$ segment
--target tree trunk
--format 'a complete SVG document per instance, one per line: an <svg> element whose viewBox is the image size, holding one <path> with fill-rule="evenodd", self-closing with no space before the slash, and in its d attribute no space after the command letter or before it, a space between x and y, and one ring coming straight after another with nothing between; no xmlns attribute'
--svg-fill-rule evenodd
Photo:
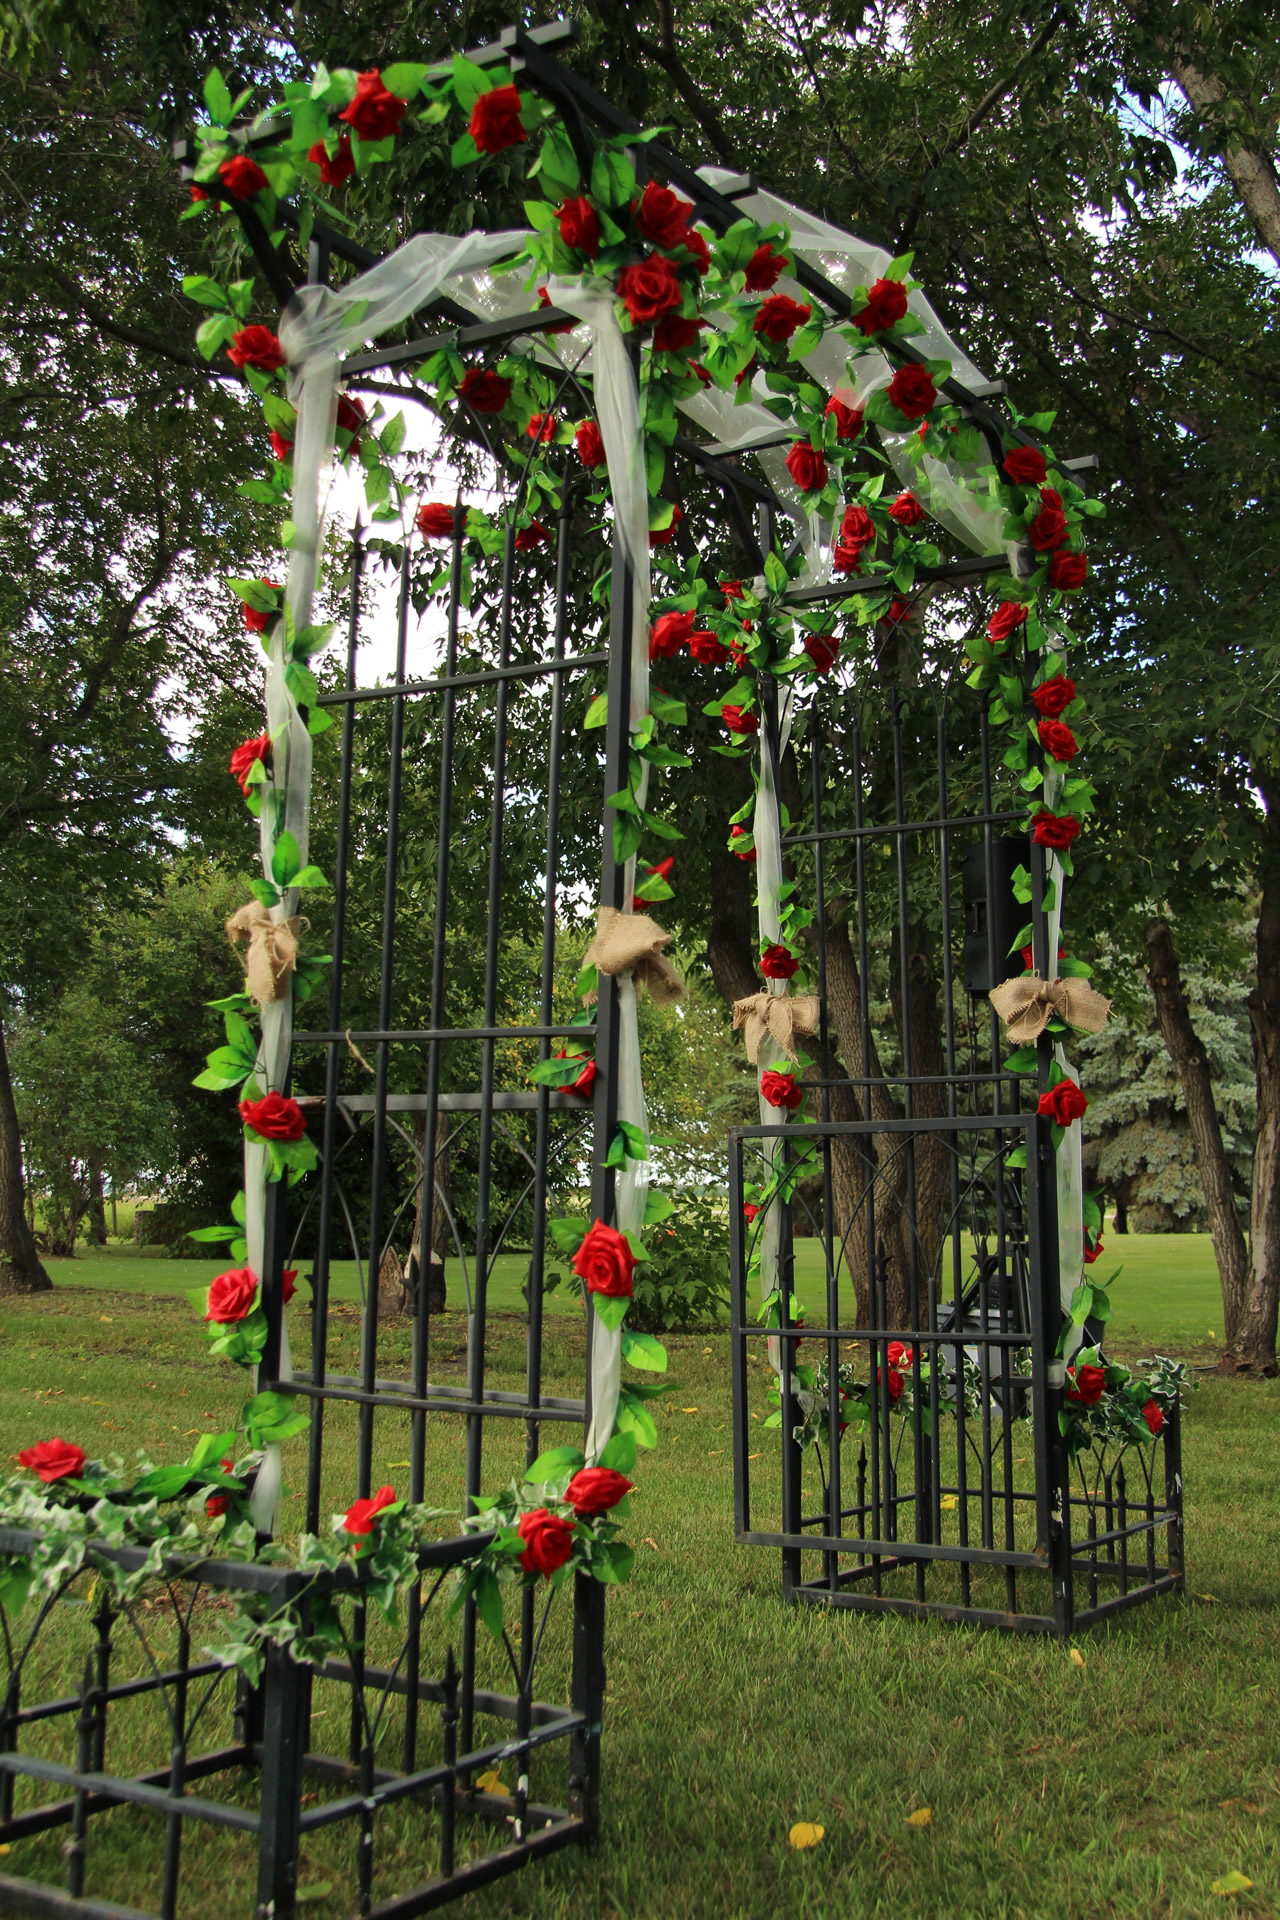
<svg viewBox="0 0 1280 1920"><path fill-rule="evenodd" d="M427 1129L425 1112L414 1115L414 1145L422 1175L418 1190L412 1264L414 1284L428 1314L444 1312L446 1304L445 1271L443 1263L448 1256L451 1240L448 1218L441 1196L447 1196L450 1154L450 1114L437 1109L434 1175L422 1165L426 1150Z"/></svg>
<svg viewBox="0 0 1280 1920"><path fill-rule="evenodd" d="M51 1280L39 1258L24 1208L24 1187L21 1140L2 1026L0 1023L0 1294L31 1293L51 1289Z"/></svg>
<svg viewBox="0 0 1280 1920"><path fill-rule="evenodd" d="M1262 887L1256 938L1256 983L1248 1002L1252 1032L1257 1096L1257 1125L1251 1187L1250 1271L1237 1337L1236 1370L1271 1375L1276 1373L1277 1308L1280 1297L1280 792L1265 777L1258 780L1268 812L1261 873Z"/></svg>
<svg viewBox="0 0 1280 1920"><path fill-rule="evenodd" d="M760 990L757 961L758 948L755 913L749 864L719 845L711 851L712 918L706 946L707 960L718 992L729 1005Z"/></svg>
<svg viewBox="0 0 1280 1920"><path fill-rule="evenodd" d="M107 1240L103 1170L99 1167L92 1167L90 1174L90 1192L87 1236L91 1244L106 1246Z"/></svg>
<svg viewBox="0 0 1280 1920"><path fill-rule="evenodd" d="M1113 1196L1114 1211L1113 1216L1114 1233L1125 1236L1129 1232L1128 1213L1130 1182L1124 1182L1115 1189Z"/></svg>
<svg viewBox="0 0 1280 1920"><path fill-rule="evenodd" d="M1178 1073L1208 1211L1213 1245L1219 1271L1224 1311L1225 1343L1221 1366L1232 1371L1237 1361L1248 1282L1248 1255L1237 1212L1233 1185L1212 1090L1207 1053L1192 1024L1180 981L1179 964L1168 923L1162 919L1150 922L1145 935L1150 965L1149 975L1162 1035ZM1272 1341L1275 1327L1273 1304Z"/></svg>
<svg viewBox="0 0 1280 1920"><path fill-rule="evenodd" d="M933 1084L912 1087L914 1117L940 1119L947 1113L946 1087L941 1083L946 1072L940 992L945 988L938 963L937 941L930 940L926 921L908 923L908 1007L911 1036L909 1063L902 999L901 941L896 927L891 942L891 1001L898 1030L905 1073L932 1078ZM917 1311L927 1315L928 1283L935 1270L950 1202L952 1142L939 1133L922 1133L913 1138L914 1180L913 1208L918 1290ZM915 1323L927 1325L927 1317Z"/></svg>
<svg viewBox="0 0 1280 1920"><path fill-rule="evenodd" d="M1228 137L1221 146L1223 164L1262 244L1280 265L1280 192L1274 160L1264 151L1253 149ZM1168 50L1166 54L1169 70L1196 115L1206 125L1222 119L1225 94L1221 81Z"/></svg>

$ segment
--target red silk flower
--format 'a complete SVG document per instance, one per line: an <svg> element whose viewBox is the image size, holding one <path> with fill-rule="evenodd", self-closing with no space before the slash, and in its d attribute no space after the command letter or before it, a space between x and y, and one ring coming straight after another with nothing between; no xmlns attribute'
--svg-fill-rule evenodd
<svg viewBox="0 0 1280 1920"><path fill-rule="evenodd" d="M665 529L651 529L649 536L649 544L652 551L670 544L677 528L684 517L684 510L679 504L673 505L671 521Z"/></svg>
<svg viewBox="0 0 1280 1920"><path fill-rule="evenodd" d="M1013 449L1004 457L1002 465L1005 475L1016 484L1038 486L1045 480L1046 464L1044 456L1037 448L1030 446L1020 446Z"/></svg>
<svg viewBox="0 0 1280 1920"><path fill-rule="evenodd" d="M675 268L666 256L657 255L623 268L618 275L617 290L634 325L649 324L659 320L667 313L682 304L683 292Z"/></svg>
<svg viewBox="0 0 1280 1920"><path fill-rule="evenodd" d="M344 1515L344 1529L348 1535L357 1538L365 1538L370 1535L377 1515L396 1502L396 1493L392 1486L384 1485L372 1496L356 1500Z"/></svg>
<svg viewBox="0 0 1280 1920"><path fill-rule="evenodd" d="M797 302L787 295L773 294L762 302L753 323L753 330L778 345L790 339L795 332L811 318L812 308L807 304Z"/></svg>
<svg viewBox="0 0 1280 1920"><path fill-rule="evenodd" d="M633 1488L634 1484L616 1470L598 1467L584 1467L575 1473L567 1485L564 1498L575 1510L581 1519L591 1518L615 1507Z"/></svg>
<svg viewBox="0 0 1280 1920"><path fill-rule="evenodd" d="M642 236L652 244L671 251L686 243L689 220L693 210L692 203L681 198L670 189L648 181L636 212L637 227Z"/></svg>
<svg viewBox="0 0 1280 1920"><path fill-rule="evenodd" d="M458 389L459 397L478 413L499 414L508 403L512 389L512 382L493 371L471 368L465 375Z"/></svg>
<svg viewBox="0 0 1280 1920"><path fill-rule="evenodd" d="M267 177L260 166L248 156L242 154L223 161L217 169L219 177L233 197L240 200L249 199L266 189L269 184Z"/></svg>
<svg viewBox="0 0 1280 1920"><path fill-rule="evenodd" d="M305 1119L297 1100L272 1091L258 1101L241 1100L239 1110L243 1123L261 1138L295 1142L303 1138L305 1133Z"/></svg>
<svg viewBox="0 0 1280 1920"><path fill-rule="evenodd" d="M890 327L907 314L908 304L906 289L900 281L882 278L876 280L869 290L867 305L853 317L853 323L868 337Z"/></svg>
<svg viewBox="0 0 1280 1920"><path fill-rule="evenodd" d="M243 616L246 629L252 632L261 633L278 617L278 608L263 611L253 608L246 602L242 602ZM276 592L281 591L282 584L263 578L260 584Z"/></svg>
<svg viewBox="0 0 1280 1920"><path fill-rule="evenodd" d="M248 1315L258 1288L258 1281L249 1268L230 1269L215 1277L208 1290L205 1321L220 1324L230 1324L243 1319Z"/></svg>
<svg viewBox="0 0 1280 1920"><path fill-rule="evenodd" d="M790 263L786 255L775 253L770 242L764 242L755 249L745 269L745 291L750 292L768 292L773 288L781 274Z"/></svg>
<svg viewBox="0 0 1280 1920"><path fill-rule="evenodd" d="M531 519L528 526L517 531L514 542L514 547L517 552L531 551L548 542L551 536L547 527L536 519Z"/></svg>
<svg viewBox="0 0 1280 1920"><path fill-rule="evenodd" d="M1057 719L1076 697L1075 683L1068 677L1059 673L1032 690L1031 698L1037 710L1043 717Z"/></svg>
<svg viewBox="0 0 1280 1920"><path fill-rule="evenodd" d="M79 1476L88 1458L82 1448L57 1437L23 1450L17 1455L18 1464L34 1472L41 1481L50 1484L62 1478Z"/></svg>
<svg viewBox="0 0 1280 1920"><path fill-rule="evenodd" d="M1065 1128L1084 1115L1090 1103L1080 1087L1070 1077L1065 1077L1038 1097L1037 1112L1048 1117L1059 1126Z"/></svg>
<svg viewBox="0 0 1280 1920"><path fill-rule="evenodd" d="M1051 719L1042 719L1038 724L1039 739L1046 752L1054 759L1061 762L1071 761L1079 750L1079 745L1070 728L1059 721Z"/></svg>
<svg viewBox="0 0 1280 1920"><path fill-rule="evenodd" d="M1072 815L1057 815L1047 809L1042 809L1033 819L1033 839L1035 843L1055 851L1064 851L1069 847L1081 830L1080 822Z"/></svg>
<svg viewBox="0 0 1280 1920"><path fill-rule="evenodd" d="M505 85L483 94L475 101L467 128L481 153L494 154L528 139L521 121L519 92L514 85Z"/></svg>
<svg viewBox="0 0 1280 1920"><path fill-rule="evenodd" d="M803 493L820 491L827 484L828 472L827 463L822 453L814 449L808 441L798 441L791 448L786 457L785 464L792 479Z"/></svg>
<svg viewBox="0 0 1280 1920"><path fill-rule="evenodd" d="M1068 1385L1067 1398L1086 1405L1095 1405L1105 1391L1106 1378L1104 1369L1090 1364L1083 1364L1067 1370Z"/></svg>
<svg viewBox="0 0 1280 1920"><path fill-rule="evenodd" d="M838 658L839 649L837 644L830 636L819 634L809 634L804 641L804 649L818 674L825 674L831 670Z"/></svg>
<svg viewBox="0 0 1280 1920"><path fill-rule="evenodd" d="M531 416L526 428L526 436L532 439L539 444L546 444L554 440L557 428L556 420L554 414L537 412Z"/></svg>
<svg viewBox="0 0 1280 1920"><path fill-rule="evenodd" d="M599 229L597 215L589 200L580 196L566 198L560 210L559 223L561 237L565 244L594 258L599 244Z"/></svg>
<svg viewBox="0 0 1280 1920"><path fill-rule="evenodd" d="M924 509L918 498L908 489L898 496L888 508L889 517L903 527L911 527L919 524L925 517Z"/></svg>
<svg viewBox="0 0 1280 1920"><path fill-rule="evenodd" d="M909 364L898 368L888 385L887 394L889 400L908 421L917 421L931 410L938 397L933 378L926 367L916 364Z"/></svg>
<svg viewBox="0 0 1280 1920"><path fill-rule="evenodd" d="M308 159L319 166L323 185L331 187L340 185L354 173L355 168L350 135L344 132L340 137L336 154L330 157L324 140L317 141L308 151Z"/></svg>
<svg viewBox="0 0 1280 1920"><path fill-rule="evenodd" d="M1041 509L1028 526L1027 533L1032 545L1040 552L1048 552L1065 544L1069 537L1069 527L1062 509L1061 496L1053 488L1041 487L1040 492Z"/></svg>
<svg viewBox="0 0 1280 1920"><path fill-rule="evenodd" d="M864 421L864 412L861 407L853 406L833 397L829 400L825 409L825 415L835 417L838 437L842 440L855 438L862 432Z"/></svg>
<svg viewBox="0 0 1280 1920"><path fill-rule="evenodd" d="M655 350L674 353L683 352L697 340L702 328L701 317L687 318L669 313L659 323L654 332L652 344Z"/></svg>
<svg viewBox="0 0 1280 1920"><path fill-rule="evenodd" d="M1004 642L1020 627L1026 623L1027 607L1022 603L1006 600L999 604L988 623L987 632L989 639L996 644Z"/></svg>
<svg viewBox="0 0 1280 1920"><path fill-rule="evenodd" d="M455 531L464 532L468 510L464 505L456 509L445 502L423 502L419 507L416 518L417 529L427 538L454 538Z"/></svg>
<svg viewBox="0 0 1280 1920"><path fill-rule="evenodd" d="M1048 581L1051 588L1065 592L1078 590L1083 585L1088 573L1088 560L1084 553L1059 551L1053 553L1050 561Z"/></svg>
<svg viewBox="0 0 1280 1920"><path fill-rule="evenodd" d="M693 631L696 617L693 611L674 610L660 615L651 628L650 639L650 660L675 657L689 641Z"/></svg>
<svg viewBox="0 0 1280 1920"><path fill-rule="evenodd" d="M579 425L575 434L575 445L583 465L589 469L595 469L606 464L606 453L602 436L597 423L593 420L586 420Z"/></svg>
<svg viewBox="0 0 1280 1920"><path fill-rule="evenodd" d="M373 142L398 133L408 103L390 92L382 83L380 72L375 69L358 75L355 97L337 116L352 128L362 141Z"/></svg>
<svg viewBox="0 0 1280 1920"><path fill-rule="evenodd" d="M250 784L248 777L250 769L258 762L268 760L271 750L271 740L269 732L263 733L243 742L233 750L230 759L230 771L240 786L242 793L247 796Z"/></svg>
<svg viewBox="0 0 1280 1920"><path fill-rule="evenodd" d="M256 324L236 331L227 349L228 357L234 366L251 368L270 373L275 372L285 364L285 355L277 335L265 325Z"/></svg>
<svg viewBox="0 0 1280 1920"><path fill-rule="evenodd" d="M543 1507L522 1514L517 1524L517 1529L526 1546L520 1556L520 1564L525 1573L538 1573L548 1578L571 1559L574 1529L567 1521Z"/></svg>
<svg viewBox="0 0 1280 1920"><path fill-rule="evenodd" d="M804 1097L803 1089L796 1081L794 1074L770 1069L761 1075L759 1090L762 1097L772 1107L793 1111L801 1105Z"/></svg>
<svg viewBox="0 0 1280 1920"><path fill-rule="evenodd" d="M729 658L729 649L720 642L713 631L706 629L695 629L689 636L688 646L691 656L701 664L720 665Z"/></svg>
<svg viewBox="0 0 1280 1920"><path fill-rule="evenodd" d="M766 979L789 980L799 968L800 962L792 956L788 948L783 944L772 944L767 946L760 959L761 972Z"/></svg>
<svg viewBox="0 0 1280 1920"><path fill-rule="evenodd" d="M572 1259L572 1267L585 1284L587 1291L611 1298L625 1298L634 1295L633 1276L635 1260L625 1235L597 1219L584 1237Z"/></svg>
<svg viewBox="0 0 1280 1920"><path fill-rule="evenodd" d="M736 705L725 705L721 710L722 721L726 728L735 735L744 736L752 735L758 732L759 722L757 715Z"/></svg>

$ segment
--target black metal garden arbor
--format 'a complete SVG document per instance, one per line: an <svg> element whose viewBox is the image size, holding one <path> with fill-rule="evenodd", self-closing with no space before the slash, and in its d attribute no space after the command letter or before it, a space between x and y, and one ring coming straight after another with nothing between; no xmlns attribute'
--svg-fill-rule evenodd
<svg viewBox="0 0 1280 1920"><path fill-rule="evenodd" d="M1051 975L1057 937L1045 853L999 785L988 689L951 694L930 712L892 660L921 599L1011 571L1007 539L977 555L896 562L901 610L883 570L832 567L817 453L861 432L863 407L784 371L790 337L857 319L856 303L796 239L788 257L751 180L695 171L640 130L553 57L559 26L505 35L453 67L388 69L409 92L453 81L480 99L496 69L563 130L564 197L588 182L619 276L660 265L631 290L637 328L667 315L687 350L706 242L755 225L746 280L790 268L776 339L752 307L727 393L754 374L819 416L808 482L785 488L776 451L797 432L786 410L734 412L749 432L716 435L707 369L679 362L681 421L650 403L674 478L712 499L713 556L744 571L698 636L707 659L759 667L780 633L806 632L802 653L716 705L731 736L764 743L752 837L775 892L811 888L817 1013L808 1079L822 1117L735 1132L730 1179L738 1537L782 1548L786 1593L827 1604L935 1610L1056 1630L1180 1582L1176 1389L1164 1419L1165 1494L1105 1459L1083 1494L1069 1479L1052 1127L1027 1098L1052 1077L1050 1036L1031 1067L1001 1064L998 1024L982 995L1005 975L1007 838L1022 822L1035 960ZM555 965L578 844L598 846L600 929L639 915L636 860L656 714L638 669L648 657L647 553L626 539L619 423L605 421L605 375L564 332L585 317L565 269L543 306L479 290L472 264L338 357L342 385L398 379L500 460L500 430L460 382L427 370L523 352L542 385L529 441L554 417L605 426L616 535L599 617L574 605L574 530L601 507L583 442L535 502L518 464L490 553L498 583L472 598L469 520L457 508L435 592L444 634L438 669L409 677L415 560L378 518L353 540L344 683L316 691L295 606L266 605L295 653L271 755L326 713L340 735L327 1016L289 1035L271 1094L306 1089L321 1123L316 1194L300 1204L278 1178L245 1233L265 1326L256 1382L275 1408L255 1470L266 1484L282 1406L310 1412L303 1531L312 1536L351 1489L368 1505L381 1472L405 1472L413 1510L445 1483L483 1526L487 1494L581 1430L599 1425L623 1289L585 1279L586 1348L558 1349L542 1297L555 1226L552 1167L582 1165L592 1221L626 1226L637 1183L627 1060L640 955L615 972L600 954L593 1015L569 1015ZM0 1555L54 1569L11 1654L0 1728L0 1841L14 1848L0 1901L34 1914L292 1917L302 1887L326 1884L325 1910L407 1919L599 1830L605 1582L578 1571L560 1603L530 1582L495 1640L475 1586L451 1624L441 1584L504 1531L451 1530L442 1514L438 1539L421 1539L403 1616L377 1614L378 1554L300 1566L283 1550L224 1560L95 1534L92 1552L53 1563L48 1533L0 1527ZM206 198L230 204L287 324L381 266L365 248L275 188L256 163L282 151L280 125L226 123L237 172L210 175L194 146L178 155ZM419 1303L406 1354L391 1362L376 1279L422 1182L433 1189L444 1118L474 1143L470 1216L451 1227L469 1272L461 1354ZM991 389L944 378L904 330L879 342L892 366L916 368L977 466L1036 437L991 411ZM306 1662L265 1634L265 1665L240 1676L202 1648L203 1619L222 1598L262 1622L290 1616L299 1649L326 1624L341 1645ZM399 565L396 659L388 682L360 685L357 666L370 553ZM526 1319L515 1356L489 1309L497 1259L516 1215L531 1223ZM528 845L537 822L536 980L517 1019L500 989L509 934L528 935L529 884L512 873L513 834ZM817 1217L826 1270L824 1325L799 1327L791 1280L797 1215ZM782 1425L780 1499L763 1528L748 1474L770 1376ZM290 1365L284 1307L293 1245L310 1250L313 1306L307 1367ZM922 1058L913 957L921 924L935 926L941 1054ZM542 1068L584 1035L595 1044L591 1103L511 1066L525 1048ZM279 860L280 833L267 861L268 945L292 924L307 866ZM644 177L669 183L649 254L620 237ZM410 1004L398 958L427 902L430 990ZM878 614L847 678L826 679L860 599ZM527 106L490 95L472 130L510 144ZM375 766L384 800L376 849L359 839L355 791ZM154 1860L111 1846L112 1811L155 1834ZM292 103L296 121L351 97L331 75ZM885 1061L877 997L895 999L894 970L903 1058ZM334 1264L354 1254L361 1282L358 1323L349 1326ZM466 992L450 931L478 899ZM381 869L380 903L359 923L351 903L372 858ZM407 1115L421 1128L408 1185L395 1134ZM670 543L676 519L669 492L649 526L655 549ZM968 912L984 975L955 967ZM110 1571L156 1576L148 1610ZM939 1602L924 1584L940 1567L957 1569L959 1591ZM613 282L592 320L598 356L613 315ZM405 795L435 792L429 841ZM363 158L395 129L353 122ZM184 1467L156 1498L204 1493ZM1026 1580L1046 1581L1050 1601L1028 1612ZM478 758L487 820L472 835ZM763 1319L746 1300L759 1270ZM349 414L346 456L365 431ZM570 726L589 704L603 725Z"/></svg>

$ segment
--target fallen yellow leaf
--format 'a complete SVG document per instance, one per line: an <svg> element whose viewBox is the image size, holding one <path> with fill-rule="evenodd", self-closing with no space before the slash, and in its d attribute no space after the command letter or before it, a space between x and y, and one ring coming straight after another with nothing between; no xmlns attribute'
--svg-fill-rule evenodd
<svg viewBox="0 0 1280 1920"><path fill-rule="evenodd" d="M509 1788L503 1783L499 1772L495 1768L478 1776L475 1782L476 1790L504 1797L511 1797Z"/></svg>
<svg viewBox="0 0 1280 1920"><path fill-rule="evenodd" d="M763 1456L759 1452L748 1455L748 1460L757 1460Z"/></svg>
<svg viewBox="0 0 1280 1920"><path fill-rule="evenodd" d="M407 1459L402 1461L392 1462L387 1462L387 1470L402 1469L409 1469L412 1463Z"/></svg>
<svg viewBox="0 0 1280 1920"><path fill-rule="evenodd" d="M1084 1657L1078 1648L1073 1647L1070 1651L1070 1657L1072 1664L1081 1669L1084 1669L1086 1664Z"/></svg>
<svg viewBox="0 0 1280 1920"><path fill-rule="evenodd" d="M693 1414L698 1412L699 1408L695 1406L681 1408L681 1412L685 1414Z"/></svg>
<svg viewBox="0 0 1280 1920"><path fill-rule="evenodd" d="M1211 1339L1216 1339L1217 1335L1213 1328L1208 1328L1208 1337Z"/></svg>
<svg viewBox="0 0 1280 1920"><path fill-rule="evenodd" d="M1211 1604L1218 1604L1217 1596L1208 1593L1198 1593L1195 1597L1201 1601Z"/></svg>
<svg viewBox="0 0 1280 1920"><path fill-rule="evenodd" d="M112 1315L100 1314L99 1318L101 1322L111 1323L112 1319Z"/></svg>
<svg viewBox="0 0 1280 1920"><path fill-rule="evenodd" d="M958 1496L952 1495L946 1495L941 1499L940 1506L942 1511L952 1511L957 1509L959 1505Z"/></svg>
<svg viewBox="0 0 1280 1920"><path fill-rule="evenodd" d="M1210 1892L1216 1895L1231 1895L1252 1889L1254 1882L1237 1870L1232 1870L1220 1879L1211 1883Z"/></svg>
<svg viewBox="0 0 1280 1920"><path fill-rule="evenodd" d="M10 1846L8 1843L0 1844L0 1856L7 1856L10 1852Z"/></svg>
<svg viewBox="0 0 1280 1920"><path fill-rule="evenodd" d="M642 1543L648 1546L656 1552L662 1551L656 1541L649 1537L645 1537Z"/></svg>
<svg viewBox="0 0 1280 1920"><path fill-rule="evenodd" d="M806 1822L796 1822L789 1830L789 1843L794 1850L802 1850L814 1847L824 1838L825 1830L821 1824Z"/></svg>
<svg viewBox="0 0 1280 1920"><path fill-rule="evenodd" d="M917 1809L907 1816L907 1824L920 1828L930 1826L932 1817L931 1810L928 1806Z"/></svg>

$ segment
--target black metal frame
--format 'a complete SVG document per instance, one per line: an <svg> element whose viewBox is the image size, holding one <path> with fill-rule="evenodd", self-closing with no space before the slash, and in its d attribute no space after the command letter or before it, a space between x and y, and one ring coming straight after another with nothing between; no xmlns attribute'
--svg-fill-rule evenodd
<svg viewBox="0 0 1280 1920"><path fill-rule="evenodd" d="M729 1145L736 1534L741 1543L781 1548L783 1591L789 1602L932 1616L1061 1637L1184 1584L1180 1428L1175 1407L1152 1448L1121 1447L1072 1459L1057 1417L1064 1404L1055 1151L1034 1096L1047 1085L1053 1045L1042 1036L1035 1073L1009 1073L1000 1021L983 993L966 992L966 960L990 984L1009 972L998 936L1028 911L1001 899L1001 845L1026 813L998 806L985 697L902 692L876 656L835 763L853 789L852 820L827 824L832 736L841 734L830 691L818 693L796 759L809 759L809 817L784 838L784 855L812 880L822 1014L814 1089L820 1116L806 1124L734 1129ZM820 1170L825 1324L798 1326L791 1309L795 1219L807 1204L798 1193L781 1196L780 1330L757 1324L747 1290L752 1238L741 1209L772 1138L789 1164ZM844 891L857 938L857 1041L863 1072L852 1078L841 1065L830 1025L826 901ZM924 908L936 921L944 1052L942 1075L920 1073L912 1027L910 920ZM883 1071L873 1050L872 972L897 948L899 1070ZM751 1478L764 1403L762 1362L770 1338L781 1407L781 1483L771 1460L766 1495ZM796 1345L817 1343L827 1368L826 1437L805 1450ZM857 1444L851 1501L840 1435L840 1366L869 1383L871 1429ZM1026 835L1021 851L1030 876L1033 960L1048 975L1047 854ZM977 846L988 910L966 943L962 863ZM894 1414L888 1395L890 1342L910 1348L909 1415ZM912 726L918 743L932 737L931 779L913 807L905 772ZM906 1243L906 1310L890 1314L887 1241L897 1231ZM932 1209L919 1161L945 1155L948 1197ZM949 791L960 735L964 776L979 802L955 808ZM854 1192L846 1221L835 1219L836 1155ZM921 886L920 849L934 858L934 880ZM889 711L868 723L865 707L883 697ZM818 1497L806 1490L808 1462L818 1465ZM764 1499L780 1524L754 1522ZM878 896L871 856L883 848ZM1030 1441L1013 1420L1030 1412ZM832 1119L838 1099L857 1117Z"/></svg>

